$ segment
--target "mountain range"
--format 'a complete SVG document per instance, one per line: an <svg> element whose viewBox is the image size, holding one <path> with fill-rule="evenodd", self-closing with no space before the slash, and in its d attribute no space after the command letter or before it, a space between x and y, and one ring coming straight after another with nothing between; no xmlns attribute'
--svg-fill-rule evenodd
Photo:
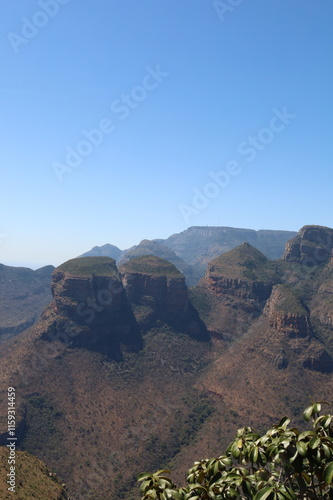
<svg viewBox="0 0 333 500"><path fill-rule="evenodd" d="M274 234L274 250L279 257L271 259L235 230L230 233L241 240L235 248L215 253L213 241L221 228L192 228L165 241L144 242L133 250L174 246L175 255L189 266L204 264L208 254L199 255L198 245L210 253L209 261L195 286L188 288L184 275L174 263L149 252L138 255L118 255L118 260L101 254L72 259L52 271L52 300L36 324L0 345L2 397L9 385L15 387L17 394L17 432L19 448L34 455L49 465L67 483L69 496L75 500L136 499L140 496L134 480L139 472L170 467L178 484L183 480L182 473L198 458L218 456L240 426L250 425L259 431L275 423L278 415L291 414L301 428L300 411L313 401L322 400L332 403L333 385L333 229L319 226L306 226L286 241L282 252L280 235ZM6 408L1 398L0 444L5 446L7 434ZM268 234L250 234L267 246ZM201 231L203 244L194 244ZM183 245L185 239L192 242L187 249Z"/></svg>
<svg viewBox="0 0 333 500"><path fill-rule="evenodd" d="M243 243L247 242L259 250L270 259L277 259L282 257L286 242L296 236L296 232L289 231L263 230L258 231L247 229L224 227L211 227L193 226L182 232L174 234L166 239L144 240L129 249L122 251L113 245L107 244L100 247L95 247L81 256L108 256L114 258L120 265L132 258L149 254L163 258L174 264L185 276L189 286L194 286L204 274L208 263L215 257Z"/></svg>

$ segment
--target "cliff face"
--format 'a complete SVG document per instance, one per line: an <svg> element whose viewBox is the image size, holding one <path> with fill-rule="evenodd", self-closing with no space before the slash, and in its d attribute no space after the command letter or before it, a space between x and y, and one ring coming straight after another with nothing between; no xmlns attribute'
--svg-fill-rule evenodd
<svg viewBox="0 0 333 500"><path fill-rule="evenodd" d="M333 246L333 229L319 226L304 226L299 232L297 236L288 242L287 242L284 255L284 260L300 262L309 267L313 267L327 262L331 259Z"/></svg>
<svg viewBox="0 0 333 500"><path fill-rule="evenodd" d="M324 373L331 373L333 370L333 360L321 342L315 337L311 323L310 311L308 311L298 294L293 288L288 285L276 285L273 289L270 299L267 302L263 312L268 319L269 325L276 334L277 338L274 344L279 344L283 355L279 357L280 368L285 368L291 362L300 364L305 368Z"/></svg>
<svg viewBox="0 0 333 500"><path fill-rule="evenodd" d="M205 279L207 286L217 295L231 295L244 300L256 300L261 301L265 300L269 297L272 286L259 281L258 282L248 281L240 279L226 278L222 276L218 276L214 275L214 266L208 269Z"/></svg>
<svg viewBox="0 0 333 500"><path fill-rule="evenodd" d="M152 307L159 319L171 321L186 313L188 308L188 294L184 277L176 277L172 278L164 276L156 276L140 273L132 273L126 271L126 265L122 269L124 273L123 281L130 301L134 304Z"/></svg>
<svg viewBox="0 0 333 500"><path fill-rule="evenodd" d="M306 309L297 295L290 286L284 285L275 285L271 295L265 306L263 313L268 317L270 326L279 333L284 334L291 338L304 338L312 335L312 330L310 320L310 318Z"/></svg>
<svg viewBox="0 0 333 500"><path fill-rule="evenodd" d="M70 336L70 347L82 347L106 353L116 358L121 357L121 344L135 350L141 347L141 339L137 325L117 269L113 259L106 257L86 257L69 261L53 271L51 288L54 299L56 316L55 321L51 328L44 336L45 340L56 335L59 331Z"/></svg>
<svg viewBox="0 0 333 500"><path fill-rule="evenodd" d="M149 328L157 321L161 321L169 324L175 328L189 334L194 337L202 339L207 339L208 335L205 327L190 302L184 276L177 270L175 266L161 258L154 256L145 256L132 259L121 267L121 272L123 276L123 283L137 319L143 328Z"/></svg>

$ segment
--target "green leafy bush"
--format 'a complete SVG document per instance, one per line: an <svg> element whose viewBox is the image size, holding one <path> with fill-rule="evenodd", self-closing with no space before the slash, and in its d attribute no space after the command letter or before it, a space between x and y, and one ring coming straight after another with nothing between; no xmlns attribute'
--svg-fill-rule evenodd
<svg viewBox="0 0 333 500"><path fill-rule="evenodd" d="M185 487L177 488L166 475L169 471L161 470L153 474L141 473L138 478L143 500L204 500L247 499L262 500L333 499L333 415L320 415L322 403L315 403L304 410L303 417L305 421L313 421L310 429L302 432L296 428L289 428L290 420L286 417L261 436L249 427L239 429L235 439L228 447L224 455L211 459L197 461L187 474L187 483Z"/></svg>

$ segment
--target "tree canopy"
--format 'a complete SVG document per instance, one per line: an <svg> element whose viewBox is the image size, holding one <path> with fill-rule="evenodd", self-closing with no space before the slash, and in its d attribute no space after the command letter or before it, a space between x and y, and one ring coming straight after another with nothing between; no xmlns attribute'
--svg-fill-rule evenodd
<svg viewBox="0 0 333 500"><path fill-rule="evenodd" d="M308 430L302 431L294 427L289 427L290 419L285 417L261 436L250 427L239 428L234 441L227 447L225 454L215 458L197 461L187 473L187 485L178 489L167 475L171 471L161 470L153 474L143 473L138 476L143 500L206 500L247 499L262 500L333 499L333 415L321 415L323 402L318 402L306 408L303 414L304 420L312 424Z"/></svg>

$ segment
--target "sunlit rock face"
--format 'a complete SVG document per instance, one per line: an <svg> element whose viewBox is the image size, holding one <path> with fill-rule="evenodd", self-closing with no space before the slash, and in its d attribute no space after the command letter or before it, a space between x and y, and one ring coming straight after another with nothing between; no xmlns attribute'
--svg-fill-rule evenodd
<svg viewBox="0 0 333 500"><path fill-rule="evenodd" d="M313 267L327 262L331 259L333 246L333 229L320 226L303 226L296 237L287 242L284 255L284 260L291 261L300 262L309 267Z"/></svg>

